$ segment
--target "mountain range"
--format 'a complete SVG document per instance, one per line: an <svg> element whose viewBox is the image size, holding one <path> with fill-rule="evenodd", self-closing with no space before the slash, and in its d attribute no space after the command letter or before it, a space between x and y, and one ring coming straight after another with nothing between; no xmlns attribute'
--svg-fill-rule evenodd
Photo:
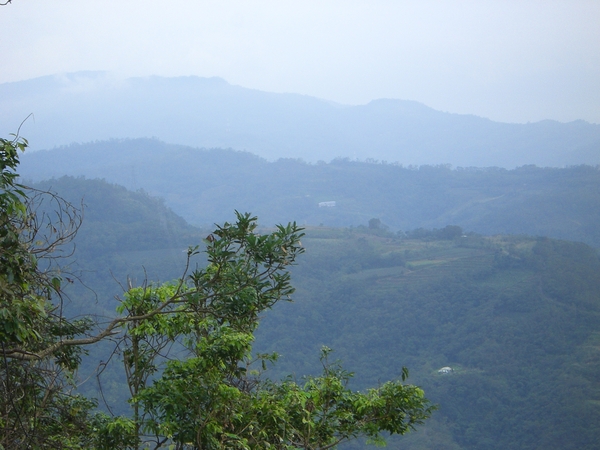
<svg viewBox="0 0 600 450"><path fill-rule="evenodd" d="M23 124L21 134L29 139L33 150L98 140L155 137L170 143L209 148L217 147L248 151L269 160L281 158L301 158L307 162L328 161L338 157L362 160L372 159L409 165L444 164L460 167L496 167L512 168L527 164L555 167L583 164L600 164L600 125L579 121L564 123L551 121L523 124L500 123L479 117L437 111L417 102L393 99L377 99L365 105L343 105L312 97L294 94L265 92L232 85L219 78L181 77L153 77L118 79L105 72L80 72L56 76L49 76L23 81L0 84L0 133L15 133L24 119L32 112L34 117Z"/></svg>

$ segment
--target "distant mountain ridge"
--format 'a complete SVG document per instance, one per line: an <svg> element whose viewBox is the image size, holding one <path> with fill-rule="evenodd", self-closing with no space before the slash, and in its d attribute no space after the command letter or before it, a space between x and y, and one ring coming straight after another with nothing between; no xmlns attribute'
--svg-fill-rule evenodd
<svg viewBox="0 0 600 450"><path fill-rule="evenodd" d="M301 158L307 161L330 160L337 157L383 160L407 165L442 164L464 167L513 167L529 164L554 167L582 164L600 165L600 125L579 121L564 123L545 121L528 124L511 124L494 122L480 117L439 112L418 102L388 99L375 100L365 105L346 106L303 95L269 93L232 85L219 78L182 77L168 78L158 76L118 80L103 72L80 72L59 76L49 76L18 82L0 84L0 120L3 136L16 131L21 121L31 112L35 119L23 125L22 134L29 139L34 150L69 144L116 138L156 137L167 142L192 146L230 148L249 151L269 160L281 158Z"/></svg>
<svg viewBox="0 0 600 450"><path fill-rule="evenodd" d="M378 164L337 159L329 163L309 164L298 160L286 159L270 162L250 153L223 149L203 149L166 144L154 138L105 141L69 146L47 151L27 152L23 155L20 171L24 179L37 181L65 175L105 179L134 190L141 189L165 199L166 204L191 223L206 226L232 219L233 210L254 212L267 225L296 221L301 224L343 227L366 225L371 218L378 218L393 230L412 230L416 228L442 228L448 225L458 225L467 230L485 234L526 234L582 241L600 249L600 167L580 166L559 169L528 166L510 170L496 168L452 170L445 166L424 166L412 169L391 164ZM319 207L319 202L335 201L336 207Z"/></svg>

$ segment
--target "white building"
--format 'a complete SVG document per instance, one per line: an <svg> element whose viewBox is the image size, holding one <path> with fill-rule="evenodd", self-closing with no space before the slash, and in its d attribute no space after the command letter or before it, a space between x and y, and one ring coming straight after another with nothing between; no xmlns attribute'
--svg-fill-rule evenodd
<svg viewBox="0 0 600 450"><path fill-rule="evenodd" d="M328 201L324 202L319 202L318 205L320 207L334 207L336 206L336 202L334 201Z"/></svg>

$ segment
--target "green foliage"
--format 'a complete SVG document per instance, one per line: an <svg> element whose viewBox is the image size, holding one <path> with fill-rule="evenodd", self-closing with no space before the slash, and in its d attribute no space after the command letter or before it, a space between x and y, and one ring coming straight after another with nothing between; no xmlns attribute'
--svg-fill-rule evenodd
<svg viewBox="0 0 600 450"><path fill-rule="evenodd" d="M330 448L348 440L364 437L368 438L368 442L380 445L386 444L381 432L392 434L404 434L428 418L433 409L425 399L423 391L417 387L404 384L400 381L387 382L375 389L368 389L366 393L355 392L348 389L347 385L352 375L341 367L339 362L329 363L328 358L331 350L324 346L321 356L323 375L314 377L309 377L301 387L290 379L278 385L270 385L270 391L275 393L275 398L283 399L283 406L289 415L286 426L292 448L319 449ZM407 371L403 370L402 382L407 377Z"/></svg>
<svg viewBox="0 0 600 450"><path fill-rule="evenodd" d="M17 149L25 150L26 141L3 141L2 218L2 291L0 310L3 327L0 336L2 351L0 416L1 448L138 448L142 447L272 449L327 449L345 441L364 436L379 444L383 442L382 432L402 435L427 419L433 409L420 388L403 384L408 373L403 370L402 381L392 381L361 395L346 388L351 375L336 364L327 363L328 348L322 352L323 376L307 378L301 386L289 379L279 383L260 378L261 371L253 368L258 362L264 372L267 362L275 362L276 355L252 355L252 345L261 314L293 294L289 269L304 250L299 240L305 235L295 223L280 225L265 235L257 232L256 217L236 212L236 223L224 223L205 238L206 267L192 269L192 261L200 252L199 247L189 247L184 274L175 282L134 287L130 284L117 308L118 316L103 325L88 318L68 320L63 309L63 279L71 283L52 259L53 252L70 241L80 226L76 209L52 193L46 194L60 209L44 208L16 184ZM117 341L117 351L122 355L133 414L129 417L110 417L102 413L93 413L97 403L73 392L75 375L85 345L97 344L109 337Z"/></svg>
<svg viewBox="0 0 600 450"><path fill-rule="evenodd" d="M139 445L136 436L136 425L133 419L122 417L112 417L102 414L97 414L94 421L93 448L100 450L107 450L131 448L135 448Z"/></svg>
<svg viewBox="0 0 600 450"><path fill-rule="evenodd" d="M61 294L62 276L53 270L53 259L56 249L69 240L78 224L70 205L51 195L49 201L57 201L60 208L58 221L51 216L36 216L35 209L39 194L17 183L18 151L25 151L27 140L16 138L12 140L0 139L0 341L2 362L0 366L0 447L13 449L28 448L80 448L88 446L92 432L89 423L89 412L96 404L80 396L71 394L72 376L79 363L82 348L62 344L85 332L91 325L86 319L68 320L62 315Z"/></svg>
<svg viewBox="0 0 600 450"><path fill-rule="evenodd" d="M600 435L600 411L597 407L600 396L598 347L600 328L600 260L598 251L580 243L519 236L482 237L470 233L452 240L434 239L427 234L420 239L379 237L356 229L307 229L303 242L308 251L293 273L297 289L295 305L280 304L264 318L257 332L256 348L264 352L276 350L284 354L275 369L284 373L319 373L309 355L323 344L335 348L338 356L350 364L358 375L350 381L352 386L363 391L380 380L397 377L401 366L410 366L412 381L423 387L428 396L440 409L416 434L389 441L390 448L460 448L467 449L538 448L542 440L549 447L572 448L593 448ZM393 253L402 255L406 263L386 266L366 264ZM445 365L455 370L446 376L437 372Z"/></svg>
<svg viewBox="0 0 600 450"><path fill-rule="evenodd" d="M27 221L27 210L23 188L16 183L17 174L15 170L19 162L18 151L24 151L27 145L27 141L16 139L12 141L0 139L0 282L2 327L0 331L0 339L5 346L27 341L36 340L40 338L36 331L35 322L45 315L45 300L31 293L30 285L34 280L36 272L36 260L21 241L20 236Z"/></svg>
<svg viewBox="0 0 600 450"><path fill-rule="evenodd" d="M111 430L122 429L122 440L132 439L139 444L152 442L156 446L172 443L178 448L329 448L341 442L363 436L382 443L380 432L404 434L429 416L432 409L420 389L398 381L388 383L365 394L353 392L346 387L350 376L339 365L326 363L327 351L323 353L323 377L310 377L301 387L290 379L279 383L261 379L260 370L252 369L257 363L266 369L266 362L276 359L273 355L260 355L252 359L252 345L260 314L293 293L288 268L305 249L299 244L303 233L294 223L279 227L269 234L256 234L256 218L238 212L236 223L220 226L206 238L207 267L193 271L178 282L129 289L118 308L125 330L121 346L131 396L133 428L112 426ZM188 254L191 259L199 250L190 247Z"/></svg>

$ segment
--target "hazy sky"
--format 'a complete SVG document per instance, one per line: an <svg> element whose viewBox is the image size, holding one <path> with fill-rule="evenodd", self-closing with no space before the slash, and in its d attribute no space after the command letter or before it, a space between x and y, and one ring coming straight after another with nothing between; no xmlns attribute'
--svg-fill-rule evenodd
<svg viewBox="0 0 600 450"><path fill-rule="evenodd" d="M266 91L300 93L348 104L362 104L378 97L415 100L442 111L474 114L505 122L522 122L552 119L563 121L582 119L600 124L600 0L553 1L503 0L394 1L390 0L207 1L193 0L13 0L12 4L0 7L0 84L44 75L84 70L108 70L124 76L177 75L219 76L234 84Z"/></svg>

